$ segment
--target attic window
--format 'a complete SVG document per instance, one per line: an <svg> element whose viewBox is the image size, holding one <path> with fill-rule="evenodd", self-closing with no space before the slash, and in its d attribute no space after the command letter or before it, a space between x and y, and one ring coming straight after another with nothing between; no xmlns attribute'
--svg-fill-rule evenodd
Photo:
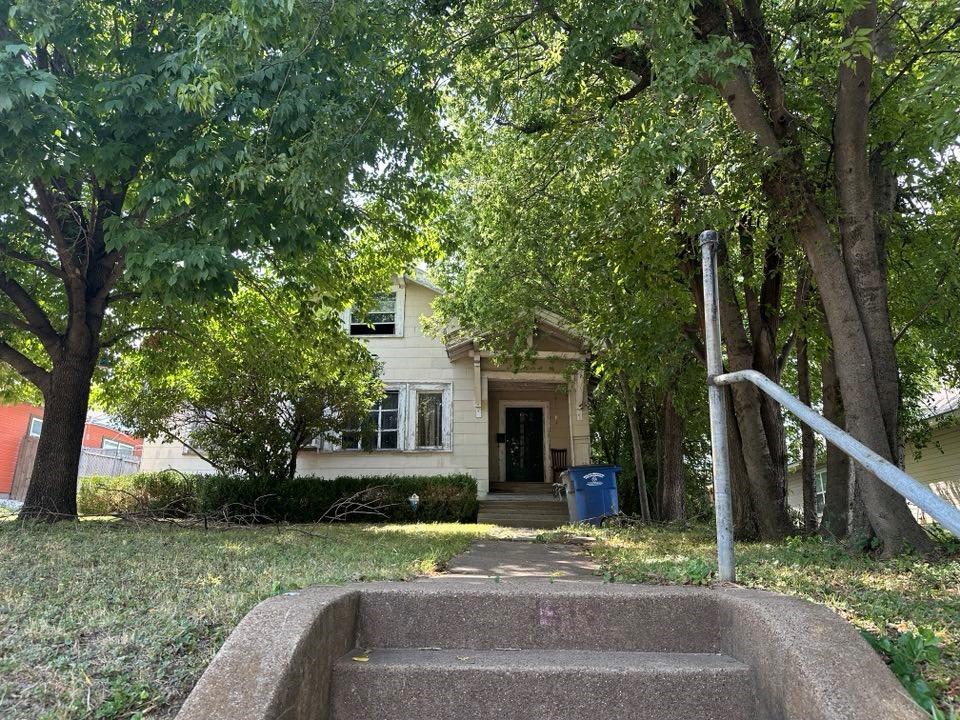
<svg viewBox="0 0 960 720"><path fill-rule="evenodd" d="M374 308L365 315L352 311L350 317L350 334L355 336L366 335L396 335L396 314L397 292L376 295Z"/></svg>

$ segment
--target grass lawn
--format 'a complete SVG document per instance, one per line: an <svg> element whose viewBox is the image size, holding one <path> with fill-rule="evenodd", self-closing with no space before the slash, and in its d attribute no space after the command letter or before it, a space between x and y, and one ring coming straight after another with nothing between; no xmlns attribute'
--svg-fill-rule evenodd
<svg viewBox="0 0 960 720"><path fill-rule="evenodd" d="M960 716L960 554L954 552L933 561L912 556L883 561L860 555L851 555L837 544L814 539L795 538L779 544L737 544L737 580L740 585L780 592L824 604L857 626L893 643L893 654L913 675L903 683L922 693L924 682L929 686L929 695L947 718ZM588 547L610 581L669 583L710 583L716 566L713 528L672 529L646 528L585 530L578 526L576 534L591 534L596 540Z"/></svg>
<svg viewBox="0 0 960 720"><path fill-rule="evenodd" d="M290 529L193 530L154 525L138 527L104 519L42 527L22 527L16 522L0 522L0 718L171 718L235 624L258 602L274 594L309 585L367 580L401 579L436 570L478 536L491 532L490 526L443 524L391 526L323 526L315 537Z"/></svg>

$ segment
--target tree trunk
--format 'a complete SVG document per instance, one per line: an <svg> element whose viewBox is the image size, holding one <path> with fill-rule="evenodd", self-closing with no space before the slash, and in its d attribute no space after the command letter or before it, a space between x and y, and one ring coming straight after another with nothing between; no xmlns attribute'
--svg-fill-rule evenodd
<svg viewBox="0 0 960 720"><path fill-rule="evenodd" d="M283 476L286 481L291 481L296 477L298 456L304 444L308 439L300 437L298 433L291 443L289 456L286 465L285 472Z"/></svg>
<svg viewBox="0 0 960 720"><path fill-rule="evenodd" d="M837 357L844 359L836 364L848 432L890 462L895 458L887 430L873 368L871 346L860 319L857 307L837 249L831 242L830 233L823 216L818 211L811 213L810 222L802 225L801 238L817 279ZM913 517L903 498L872 475L864 474L862 485L863 500L873 528L883 543L885 555L897 554L908 546L925 551L931 547L929 539Z"/></svg>
<svg viewBox="0 0 960 720"><path fill-rule="evenodd" d="M896 441L896 366L886 301L886 277L874 231L873 194L867 157L872 60L869 55L857 55L852 62L840 64L834 131L836 196L840 219L841 252L826 213L811 183L780 75L768 43L756 41L768 37L759 3L744 5L746 23L734 24L738 39L751 45L754 77L742 69L732 69L718 87L742 133L758 144L773 161L763 174L763 190L783 219L794 226L819 288L838 360L838 376L849 431L861 442L888 460L893 460ZM875 477L864 473L862 485L863 500L873 528L882 542L884 555L894 555L910 547L927 552L933 545L911 514L904 500ZM698 4L695 22L701 38L719 34L730 36L727 13L731 6L714 0ZM846 35L875 30L877 9L875 0L867 0L849 15ZM756 94L754 80L758 82L762 93Z"/></svg>
<svg viewBox="0 0 960 720"><path fill-rule="evenodd" d="M742 540L777 539L790 533L791 527L785 504L785 448L779 407L766 408L758 390L752 386L738 384L725 388L728 443L735 538ZM726 269L727 257L725 253L718 258L725 270L718 279L721 329L727 347L729 370L756 369L779 382L776 354L772 349L776 342L781 283L781 254L768 248L763 262L763 279L759 292L746 288L749 321L752 337L748 337L735 292ZM693 242L684 242L680 249L681 269L687 277L697 310L699 328L702 336L704 324L704 300L698 259L692 250ZM752 237L749 230L741 227L741 244L747 243L748 252L752 252ZM697 356L703 364L705 359L701 351Z"/></svg>
<svg viewBox="0 0 960 720"><path fill-rule="evenodd" d="M853 463L849 469L848 488L848 493L851 499L850 506L850 513L849 530L847 542L852 549L862 551L870 549L872 542L876 535L871 524L869 513L864 498L863 493L866 471Z"/></svg>
<svg viewBox="0 0 960 720"><path fill-rule="evenodd" d="M627 416L631 434L632 452L635 468L638 494L641 511L641 516L644 522L650 522L651 518L648 498L642 452L642 437L638 414L636 408L636 398L625 375L621 375L621 387L623 395L624 405Z"/></svg>
<svg viewBox="0 0 960 720"><path fill-rule="evenodd" d="M20 513L21 518L52 522L58 520L75 518L77 514L77 480L91 384L96 358L79 358L66 356L55 365L50 374L50 386L44 397L44 417L31 479Z"/></svg>
<svg viewBox="0 0 960 720"><path fill-rule="evenodd" d="M816 447L814 433L808 425L801 423L801 475L803 510L803 526L805 533L812 534L817 530L817 517L815 505L815 479ZM807 337L802 337L798 340L797 354L798 399L807 406L811 405L809 361L808 353L809 343Z"/></svg>
<svg viewBox="0 0 960 720"><path fill-rule="evenodd" d="M825 504L820 529L820 535L837 539L846 537L849 529L850 497L850 463L846 453L827 441L826 448L826 471ZM823 363L821 370L823 411L825 418L841 428L845 428L841 399L837 381L834 357L832 348Z"/></svg>
<svg viewBox="0 0 960 720"><path fill-rule="evenodd" d="M733 407L731 387L727 385L724 389L727 421L727 429L730 481L732 498L734 534L735 539L748 541L759 539L761 535L758 516L754 509L750 489L750 483L745 461L740 429Z"/></svg>
<svg viewBox="0 0 960 720"><path fill-rule="evenodd" d="M685 519L685 503L682 442L684 421L677 411L672 390L665 395L661 408L661 419L658 437L658 465L659 471L657 481L658 488L657 495L659 510L659 519L668 522L675 522Z"/></svg>
<svg viewBox="0 0 960 720"><path fill-rule="evenodd" d="M739 429L743 464L747 476L753 511L757 516L757 524L762 538L772 540L788 536L793 529L787 513L781 478L785 475L774 467L775 453L771 452L771 445L778 442L776 432L771 442L763 417L763 403L760 391L750 383L738 383L729 387L732 407ZM729 370L754 369L755 348L746 336L741 315L729 277L723 272L719 281L720 311L721 326L726 340Z"/></svg>

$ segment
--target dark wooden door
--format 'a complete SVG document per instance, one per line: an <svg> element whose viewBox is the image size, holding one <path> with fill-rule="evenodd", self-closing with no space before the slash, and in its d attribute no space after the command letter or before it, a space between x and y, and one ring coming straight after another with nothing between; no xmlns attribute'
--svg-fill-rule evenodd
<svg viewBox="0 0 960 720"><path fill-rule="evenodd" d="M539 407L528 408L508 407L505 411L505 438L506 454L505 481L544 482L544 466L543 409Z"/></svg>

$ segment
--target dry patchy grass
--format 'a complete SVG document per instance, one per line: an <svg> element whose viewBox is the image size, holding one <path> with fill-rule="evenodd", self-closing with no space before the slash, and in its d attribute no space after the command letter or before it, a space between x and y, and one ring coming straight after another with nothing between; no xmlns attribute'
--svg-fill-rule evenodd
<svg viewBox="0 0 960 720"><path fill-rule="evenodd" d="M325 526L311 536L289 528L280 532L270 528L203 531L156 525L138 527L116 521L92 520L51 526L23 526L15 522L0 522L0 718L52 719L171 718L203 670L237 622L259 601L281 592L312 585L372 580L397 580L436 570L474 539L491 531L489 526L442 524L367 526Z"/></svg>

